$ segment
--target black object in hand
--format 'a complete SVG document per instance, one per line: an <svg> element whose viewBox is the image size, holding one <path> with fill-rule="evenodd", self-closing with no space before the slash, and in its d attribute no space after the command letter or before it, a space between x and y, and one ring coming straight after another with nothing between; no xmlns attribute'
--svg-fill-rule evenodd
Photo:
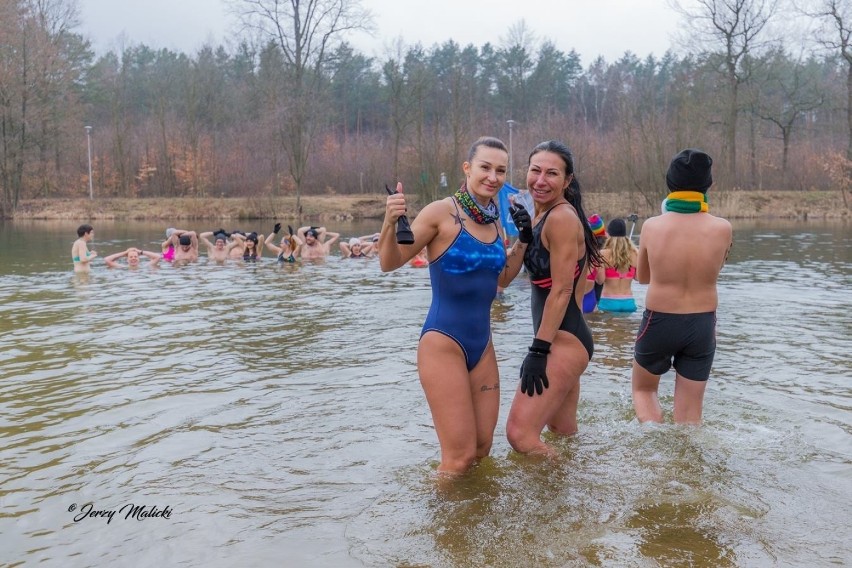
<svg viewBox="0 0 852 568"><path fill-rule="evenodd" d="M396 237L398 244L403 244L408 245L414 243L414 236L411 230L409 222L406 215L403 215L398 218L397 223ZM386 184L385 186L388 195L394 195L397 191L391 190Z"/></svg>
<svg viewBox="0 0 852 568"><path fill-rule="evenodd" d="M526 394L531 397L535 394L541 395L549 386L549 382L546 373L547 355L549 354L551 343L540 339L534 339L527 355L522 364L520 372L521 376L521 392Z"/></svg>
<svg viewBox="0 0 852 568"><path fill-rule="evenodd" d="M292 237L294 234L294 233L293 229L291 225L288 225L288 231L290 236Z"/></svg>
<svg viewBox="0 0 852 568"><path fill-rule="evenodd" d="M519 233L519 241L523 243L531 243L533 237L532 232L532 221L529 213L521 203L511 205L509 211L513 221Z"/></svg>
<svg viewBox="0 0 852 568"><path fill-rule="evenodd" d="M638 220L638 214L633 213L628 216L628 220L634 223L636 223Z"/></svg>
<svg viewBox="0 0 852 568"><path fill-rule="evenodd" d="M279 222L274 225L273 233L277 235L281 228L281 223Z"/></svg>

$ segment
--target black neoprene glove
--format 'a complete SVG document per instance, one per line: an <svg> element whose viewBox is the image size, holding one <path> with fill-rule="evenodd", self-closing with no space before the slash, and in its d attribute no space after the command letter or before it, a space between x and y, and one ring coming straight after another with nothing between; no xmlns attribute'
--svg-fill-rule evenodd
<svg viewBox="0 0 852 568"><path fill-rule="evenodd" d="M294 235L294 231L291 225L288 225L288 231L290 236L292 237Z"/></svg>
<svg viewBox="0 0 852 568"><path fill-rule="evenodd" d="M540 339L535 338L529 348L528 353L521 366L521 392L526 394L531 397L535 394L541 395L545 389L549 388L549 382L546 373L547 356L550 352L551 343Z"/></svg>
<svg viewBox="0 0 852 568"><path fill-rule="evenodd" d="M519 232L519 241L522 243L528 243L532 242L532 221L529 213L522 204L518 203L510 206L509 211L513 221Z"/></svg>
<svg viewBox="0 0 852 568"><path fill-rule="evenodd" d="M277 235L281 228L281 223L279 222L274 225L273 233Z"/></svg>

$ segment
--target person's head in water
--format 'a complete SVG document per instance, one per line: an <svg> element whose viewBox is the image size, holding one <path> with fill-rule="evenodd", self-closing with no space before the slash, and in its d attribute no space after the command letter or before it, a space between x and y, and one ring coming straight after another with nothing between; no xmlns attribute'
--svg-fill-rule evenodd
<svg viewBox="0 0 852 568"><path fill-rule="evenodd" d="M352 256L359 256L363 250L363 246L361 240L354 237L349 240L349 246Z"/></svg>
<svg viewBox="0 0 852 568"><path fill-rule="evenodd" d="M258 238L257 233L253 232L246 236L245 245L245 254L251 254L256 253L258 242Z"/></svg>
<svg viewBox="0 0 852 568"><path fill-rule="evenodd" d="M318 241L319 234L318 230L314 228L309 228L305 233L305 241L307 245L312 245Z"/></svg>
<svg viewBox="0 0 852 568"><path fill-rule="evenodd" d="M127 253L127 261L129 266L139 266L140 258L140 251L137 249L130 249Z"/></svg>
<svg viewBox="0 0 852 568"><path fill-rule="evenodd" d="M709 155L698 149L685 149L680 152L672 159L666 175L666 182L668 189L672 192L681 190L686 191L696 191L704 193L711 187L713 182L711 170L713 161Z"/></svg>
<svg viewBox="0 0 852 568"><path fill-rule="evenodd" d="M291 252L295 250L295 240L293 236L289 235L286 235L281 238L280 245L279 245L283 252L287 252L287 253Z"/></svg>
<svg viewBox="0 0 852 568"><path fill-rule="evenodd" d="M215 240L215 245L216 249L220 250L224 249L227 243L227 238L226 234L222 233L218 233L214 236Z"/></svg>
<svg viewBox="0 0 852 568"><path fill-rule="evenodd" d="M93 232L94 230L92 226L87 224L85 224L78 227L77 232L78 237L82 238L86 237L90 241L93 236Z"/></svg>
<svg viewBox="0 0 852 568"><path fill-rule="evenodd" d="M190 252L192 244L192 238L188 235L181 235L179 238L179 244L181 248L184 252Z"/></svg>

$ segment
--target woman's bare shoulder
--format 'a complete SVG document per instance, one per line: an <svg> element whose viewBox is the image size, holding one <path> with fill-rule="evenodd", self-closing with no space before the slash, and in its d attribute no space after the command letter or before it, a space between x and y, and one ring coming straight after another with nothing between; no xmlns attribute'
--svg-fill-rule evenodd
<svg viewBox="0 0 852 568"><path fill-rule="evenodd" d="M549 230L556 230L573 232L582 227L579 222L579 217L574 207L569 202L552 207L548 216L548 221L556 221L552 223L546 223L545 228Z"/></svg>
<svg viewBox="0 0 852 568"><path fill-rule="evenodd" d="M434 201L428 204L418 213L418 217L422 217L431 221L436 222L441 220L449 214L453 214L454 210L451 196L444 199Z"/></svg>

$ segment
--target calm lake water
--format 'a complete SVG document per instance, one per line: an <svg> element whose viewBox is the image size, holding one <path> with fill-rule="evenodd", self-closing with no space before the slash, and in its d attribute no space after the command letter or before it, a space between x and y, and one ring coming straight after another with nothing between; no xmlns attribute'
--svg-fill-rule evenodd
<svg viewBox="0 0 852 568"><path fill-rule="evenodd" d="M0 224L0 565L129 566L133 565L345 567L558 566L835 566L852 564L852 258L849 225L775 222L735 224L735 248L721 278L717 355L707 393L703 427L641 426L634 419L630 395L632 341L641 316L591 315L597 353L582 380L579 435L555 441L561 458L554 464L513 454L505 438L505 423L531 330L528 282L520 277L494 305L494 337L504 390L492 456L451 487L439 490L433 481L439 447L415 369L415 347L430 298L428 271L408 268L382 275L377 261L330 258L324 263L280 267L269 258L257 264L165 266L157 270L108 270L100 258L88 278L71 273L70 250L78 223L38 222ZM155 249L166 227L144 223L97 223L93 247L102 257L132 245ZM376 224L329 226L347 237L376 231ZM134 505L168 512L168 517L126 516ZM673 374L660 383L664 408L672 408ZM644 305L644 286L634 287L638 303ZM80 516L91 509L114 517Z"/></svg>

